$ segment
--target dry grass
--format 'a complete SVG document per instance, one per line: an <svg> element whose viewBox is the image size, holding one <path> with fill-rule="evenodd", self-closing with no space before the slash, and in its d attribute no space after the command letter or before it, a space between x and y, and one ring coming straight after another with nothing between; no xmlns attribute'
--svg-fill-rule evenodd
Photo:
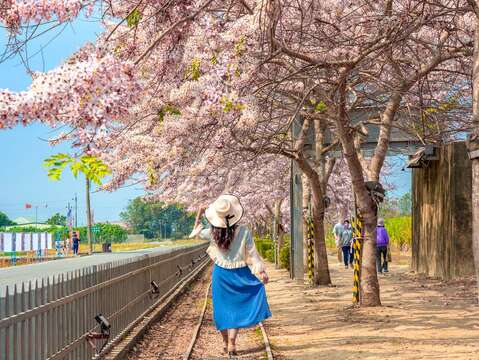
<svg viewBox="0 0 479 360"><path fill-rule="evenodd" d="M203 240L187 239L180 240L169 240L158 242L131 243L112 243L112 252L123 252L139 250L150 248L160 247L169 246L167 247L190 246L198 244L205 242ZM80 245L80 253L84 254L88 253L88 243L82 242ZM94 244L94 252L102 252L102 244Z"/></svg>

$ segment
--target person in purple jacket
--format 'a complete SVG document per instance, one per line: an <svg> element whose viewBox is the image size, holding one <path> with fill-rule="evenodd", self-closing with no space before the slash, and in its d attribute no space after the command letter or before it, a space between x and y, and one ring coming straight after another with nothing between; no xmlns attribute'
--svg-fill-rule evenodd
<svg viewBox="0 0 479 360"><path fill-rule="evenodd" d="M378 221L377 230L376 228L377 234L377 256L376 260L378 273L388 273L388 266L387 255L389 240L389 236L384 226L384 219L380 218ZM383 262L381 261L383 257Z"/></svg>

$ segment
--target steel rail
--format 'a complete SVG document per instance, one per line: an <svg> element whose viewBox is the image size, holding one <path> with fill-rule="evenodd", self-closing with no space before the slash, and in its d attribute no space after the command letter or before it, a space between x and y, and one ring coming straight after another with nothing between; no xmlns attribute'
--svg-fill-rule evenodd
<svg viewBox="0 0 479 360"><path fill-rule="evenodd" d="M210 282L206 292L204 303L201 313L199 317L197 326L193 332L189 347L188 347L183 356L182 360L190 360L202 325L203 325L204 318L208 305L208 300L211 286L211 282ZM259 327L261 330L266 354L268 360L274 360L274 359L267 333L262 322L260 322Z"/></svg>
<svg viewBox="0 0 479 360"><path fill-rule="evenodd" d="M128 352L147 330L168 308L178 297L191 282L195 280L198 275L205 269L210 262L208 257L206 256L200 264L183 279L179 282L148 309L124 330L109 344L105 348L96 358L104 359L123 359ZM124 344L120 343L125 340Z"/></svg>
<svg viewBox="0 0 479 360"><path fill-rule="evenodd" d="M199 318L198 323L193 333L193 335L188 348L183 357L183 360L189 360L193 350L195 344L199 334L199 332L203 322L204 316L205 315L208 303L208 299L211 286L211 282L210 282L207 288L204 302L202 310Z"/></svg>

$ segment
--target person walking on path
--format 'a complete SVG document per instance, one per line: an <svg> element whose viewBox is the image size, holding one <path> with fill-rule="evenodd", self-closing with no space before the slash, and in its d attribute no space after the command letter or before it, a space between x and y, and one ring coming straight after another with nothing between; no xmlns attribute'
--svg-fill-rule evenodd
<svg viewBox="0 0 479 360"><path fill-rule="evenodd" d="M346 219L343 224L343 231L341 236L340 243L343 255L344 264L346 269L347 269L350 264L352 268L353 257L352 250L351 251L352 244L352 240L353 236L352 229L350 225L349 220Z"/></svg>
<svg viewBox="0 0 479 360"><path fill-rule="evenodd" d="M73 246L73 252L76 257L78 255L79 247L80 240L78 235L77 232L73 232L73 236L72 240Z"/></svg>
<svg viewBox="0 0 479 360"><path fill-rule="evenodd" d="M376 228L377 234L376 244L377 246L377 256L376 260L377 266L377 273L388 273L388 254L389 236L387 231L384 225L384 219L380 218L378 221L377 230Z"/></svg>
<svg viewBox="0 0 479 360"><path fill-rule="evenodd" d="M210 240L210 245L206 251L214 263L212 275L212 291L213 317L216 328L220 331L223 338L225 352L230 356L236 356L236 339L239 329L253 326L272 316L268 304L264 284L268 283L268 278L263 261L256 249L251 232L245 225L239 224L244 212L243 208L238 198L232 195L222 195L206 208L202 206L199 210L194 229L189 238L199 235L201 238ZM200 219L203 212L210 225L208 229L203 229Z"/></svg>
<svg viewBox="0 0 479 360"><path fill-rule="evenodd" d="M342 262L342 248L340 243L341 243L342 234L344 229L343 223L339 222L333 226L333 232L335 239L335 243L337 248L337 252L338 262L340 265Z"/></svg>

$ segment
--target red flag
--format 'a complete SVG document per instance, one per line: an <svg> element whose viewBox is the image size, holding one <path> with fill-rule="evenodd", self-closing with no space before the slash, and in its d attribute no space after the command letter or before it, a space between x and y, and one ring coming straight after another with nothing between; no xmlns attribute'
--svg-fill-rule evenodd
<svg viewBox="0 0 479 360"><path fill-rule="evenodd" d="M28 203L26 203L25 206L26 209L32 208L32 205Z"/></svg>

